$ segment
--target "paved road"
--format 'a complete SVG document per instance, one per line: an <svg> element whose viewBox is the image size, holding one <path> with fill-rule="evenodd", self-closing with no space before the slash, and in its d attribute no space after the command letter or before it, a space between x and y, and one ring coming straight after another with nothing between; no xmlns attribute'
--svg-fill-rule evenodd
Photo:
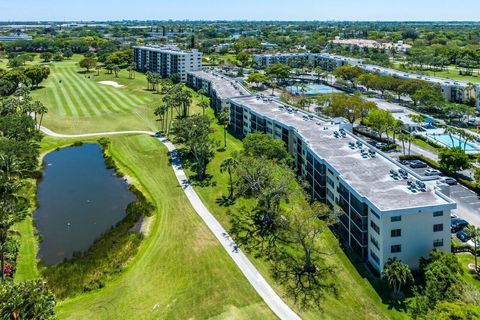
<svg viewBox="0 0 480 320"><path fill-rule="evenodd" d="M240 269L250 283L274 313L281 319L301 319L278 295L271 287L264 278L230 237L227 232L209 211L196 193L183 170L178 152L173 144L167 139L162 137L158 139L169 149L171 155L172 167L179 183L190 202L197 213L202 219ZM128 131L110 132L66 135L54 132L45 127L41 127L41 131L48 135L61 138L72 138L89 137L110 135L133 134L141 134L154 135L154 132L146 131Z"/></svg>

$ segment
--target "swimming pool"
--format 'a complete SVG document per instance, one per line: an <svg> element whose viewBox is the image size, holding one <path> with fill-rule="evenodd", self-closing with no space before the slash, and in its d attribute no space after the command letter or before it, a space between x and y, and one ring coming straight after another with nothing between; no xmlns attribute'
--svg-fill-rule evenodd
<svg viewBox="0 0 480 320"><path fill-rule="evenodd" d="M303 94L307 96L312 96L320 94L334 93L338 93L342 91L326 85L320 84L307 84L304 88L304 92L302 92L302 90L301 86L291 86L287 87L287 91L295 95L299 95Z"/></svg>
<svg viewBox="0 0 480 320"><path fill-rule="evenodd" d="M452 135L452 137L451 138L449 134L434 134L430 135L426 136L431 140L447 146L450 147L459 147L464 148L464 140L461 140L458 136ZM465 150L468 151L480 151L480 146L472 143L467 142L465 146ZM452 143L452 138L453 140L453 146Z"/></svg>

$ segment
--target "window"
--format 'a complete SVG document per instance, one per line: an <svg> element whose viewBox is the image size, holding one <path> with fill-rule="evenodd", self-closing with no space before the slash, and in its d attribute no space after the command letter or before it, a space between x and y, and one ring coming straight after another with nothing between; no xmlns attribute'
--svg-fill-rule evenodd
<svg viewBox="0 0 480 320"><path fill-rule="evenodd" d="M435 211L437 212L433 212L433 217L438 217L443 216L443 211Z"/></svg>
<svg viewBox="0 0 480 320"><path fill-rule="evenodd" d="M378 234L380 233L380 228L372 221L370 221L370 225L373 230Z"/></svg>
<svg viewBox="0 0 480 320"><path fill-rule="evenodd" d="M379 245L377 240L371 236L370 239L370 240L374 246L378 249L379 249Z"/></svg>
<svg viewBox="0 0 480 320"><path fill-rule="evenodd" d="M379 220L380 220L380 216L372 210L371 209L371 213Z"/></svg>
<svg viewBox="0 0 480 320"><path fill-rule="evenodd" d="M444 243L443 239L436 239L438 240L434 240L433 244L434 248L441 247L445 244Z"/></svg>
<svg viewBox="0 0 480 320"><path fill-rule="evenodd" d="M392 229L391 232L391 237L400 237L401 235L401 229Z"/></svg>
<svg viewBox="0 0 480 320"><path fill-rule="evenodd" d="M391 253L400 253L401 251L401 245L392 245L391 248Z"/></svg>
<svg viewBox="0 0 480 320"><path fill-rule="evenodd" d="M333 180L331 180L328 176L327 178L327 183L332 187L334 187L334 183Z"/></svg>
<svg viewBox="0 0 480 320"><path fill-rule="evenodd" d="M377 255L371 250L370 253L371 256L374 261L378 264L380 263L380 261Z"/></svg>
<svg viewBox="0 0 480 320"><path fill-rule="evenodd" d="M436 224L434 225L433 226L433 231L435 232L439 232L443 231L443 224Z"/></svg>
<svg viewBox="0 0 480 320"><path fill-rule="evenodd" d="M402 217L400 216L393 216L395 217L391 217L391 222L398 222L402 220Z"/></svg>

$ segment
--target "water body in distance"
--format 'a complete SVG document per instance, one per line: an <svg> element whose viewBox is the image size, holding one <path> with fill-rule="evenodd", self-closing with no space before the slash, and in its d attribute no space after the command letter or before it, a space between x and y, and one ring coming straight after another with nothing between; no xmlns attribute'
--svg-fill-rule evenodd
<svg viewBox="0 0 480 320"><path fill-rule="evenodd" d="M34 214L35 223L41 239L38 257L47 265L57 264L67 258L71 258L73 253L77 251L84 251L100 236L124 217L126 208L129 203L135 200L135 195L128 190L128 186L123 179L114 175L114 170L106 168L100 147L96 144L85 144L78 147L70 147L49 153L44 159L45 167L43 174L43 178L38 187L37 196L39 207Z"/></svg>

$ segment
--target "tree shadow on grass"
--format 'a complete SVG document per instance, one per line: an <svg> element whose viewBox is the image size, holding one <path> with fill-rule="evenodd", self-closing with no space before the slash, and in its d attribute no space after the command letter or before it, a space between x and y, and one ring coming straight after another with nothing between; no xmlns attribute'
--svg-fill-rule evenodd
<svg viewBox="0 0 480 320"><path fill-rule="evenodd" d="M235 202L235 198L228 197L224 195L222 195L222 196L216 199L216 202L219 206L228 207L234 204Z"/></svg>

